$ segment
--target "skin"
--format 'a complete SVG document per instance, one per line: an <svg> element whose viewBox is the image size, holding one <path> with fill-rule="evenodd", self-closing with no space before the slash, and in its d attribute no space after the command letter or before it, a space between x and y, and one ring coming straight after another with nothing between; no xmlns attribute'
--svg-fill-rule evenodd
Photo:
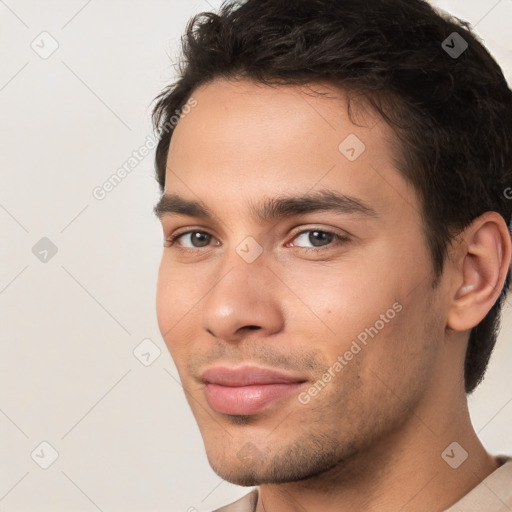
<svg viewBox="0 0 512 512"><path fill-rule="evenodd" d="M361 103L355 110L357 126L348 118L345 93L316 83L316 90L329 91L330 97L314 95L299 86L267 86L248 81L216 80L193 91L198 105L179 122L171 141L167 166L165 192L201 201L216 215L213 221L181 215L161 215L164 238L189 229L207 233L206 244L195 249L191 235L185 235L164 249L158 277L157 313L160 330L173 358L204 441L209 461L216 474L237 485L259 485L258 512L328 511L441 511L451 506L499 466L483 448L471 425L464 388L463 363L469 331L484 317L499 296L510 263L511 245L506 223L492 211L475 220L451 250L438 286L432 288L432 266L421 221L418 195L397 170L392 146L393 130ZM207 403L199 374L213 363L237 364L248 363L293 371L308 380L302 392L315 385L365 328L372 325L398 301L402 308L306 405L299 401L299 391L254 415L242 417L217 413ZM249 205L283 194L298 195L326 188L362 200L377 211L377 218L353 213L314 212L265 222L253 218ZM355 134L367 147L355 161L349 161L337 147L350 134ZM250 235L264 251L253 263L245 262L235 248ZM470 456L455 470L440 455L455 440ZM313 245L315 229L348 236L348 241L339 243L335 238Z"/></svg>

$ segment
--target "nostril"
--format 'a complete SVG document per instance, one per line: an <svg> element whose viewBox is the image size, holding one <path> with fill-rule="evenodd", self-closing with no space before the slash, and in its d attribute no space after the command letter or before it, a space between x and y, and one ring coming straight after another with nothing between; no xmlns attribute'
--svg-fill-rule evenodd
<svg viewBox="0 0 512 512"><path fill-rule="evenodd" d="M261 328L258 326L250 325L245 327L248 329L249 329L253 330Z"/></svg>

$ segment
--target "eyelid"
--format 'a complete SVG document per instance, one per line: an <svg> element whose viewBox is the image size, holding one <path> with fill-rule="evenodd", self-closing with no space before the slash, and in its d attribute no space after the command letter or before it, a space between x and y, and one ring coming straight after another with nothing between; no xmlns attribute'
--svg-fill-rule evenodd
<svg viewBox="0 0 512 512"><path fill-rule="evenodd" d="M289 235L293 239L297 238L298 236L307 232L316 231L332 234L340 238L346 238L348 239L351 235L347 231L334 228L330 227L320 226L316 226L300 225L295 232L295 230Z"/></svg>
<svg viewBox="0 0 512 512"><path fill-rule="evenodd" d="M165 242L170 245L164 245L167 247L173 247L176 241L181 237L185 235L198 232L199 233L206 234L211 237L216 238L211 233L203 228L197 227L189 227L187 228L183 228L183 230L178 229L173 233L169 236L165 238ZM186 251L195 251L205 249L211 246L209 245L204 247L192 248L182 247L178 245L177 247L181 250Z"/></svg>
<svg viewBox="0 0 512 512"><path fill-rule="evenodd" d="M294 245L291 246L306 252L319 254L323 252L327 252L331 250L339 249L341 245L349 242L350 238L347 233L339 233L335 230L327 228L313 227L308 227L299 230L291 236L291 241L292 241L308 232L314 232L316 231L333 235L333 241L326 246L314 247L306 247ZM285 246L290 246L291 242L287 242Z"/></svg>

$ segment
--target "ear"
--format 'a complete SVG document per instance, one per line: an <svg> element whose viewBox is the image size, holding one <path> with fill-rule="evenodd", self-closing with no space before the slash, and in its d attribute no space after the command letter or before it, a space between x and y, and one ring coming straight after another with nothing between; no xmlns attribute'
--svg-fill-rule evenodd
<svg viewBox="0 0 512 512"><path fill-rule="evenodd" d="M480 323L495 303L503 288L510 265L512 243L508 227L501 215L496 212L487 212L474 220L465 231L461 242L455 250L456 254L455 258L453 295L447 317L447 327L457 331L463 331L471 329Z"/></svg>

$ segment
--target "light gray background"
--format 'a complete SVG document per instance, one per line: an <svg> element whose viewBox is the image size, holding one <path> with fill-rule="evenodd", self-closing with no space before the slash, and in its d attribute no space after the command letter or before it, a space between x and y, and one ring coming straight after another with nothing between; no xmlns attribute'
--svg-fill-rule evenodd
<svg viewBox="0 0 512 512"><path fill-rule="evenodd" d="M176 369L159 334L155 312L156 279L162 247L161 228L151 210L160 193L153 177L153 151L102 201L92 195L151 135L150 112L153 98L173 77L177 43L188 19L194 13L219 7L220 1L137 0L0 0L0 168L2 185L0 189L0 326L2 338L0 361L0 511L207 511L240 497L250 490L223 482L209 467L200 435L177 378ZM512 453L512 342L512 316L509 298L502 332L486 380L470 400L472 417L480 438L492 453ZM476 25L476 30L505 70L510 84L512 68L512 0L441 0L434 3ZM48 237L59 251L41 262L31 250L42 237ZM142 357L150 366L145 366L132 351L145 339L150 354ZM59 456L47 470L39 466L51 461L51 450L41 442L51 443ZM48 59L39 55L50 50L54 40L60 45Z"/></svg>

